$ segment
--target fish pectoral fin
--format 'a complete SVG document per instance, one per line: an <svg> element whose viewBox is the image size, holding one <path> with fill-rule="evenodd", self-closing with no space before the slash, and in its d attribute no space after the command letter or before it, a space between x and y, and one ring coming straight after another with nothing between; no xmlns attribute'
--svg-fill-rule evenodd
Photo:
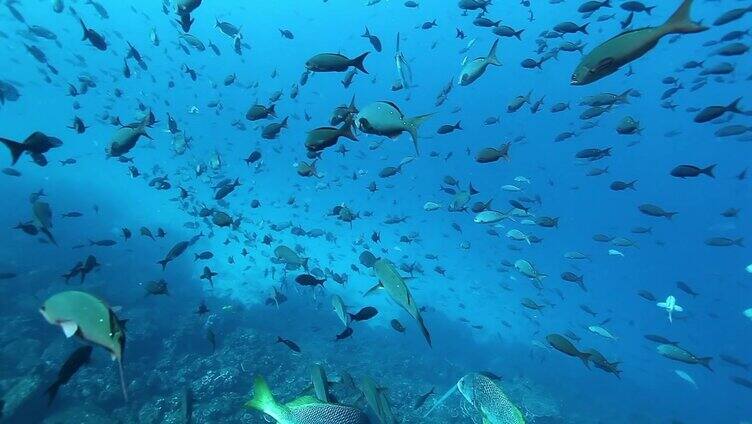
<svg viewBox="0 0 752 424"><path fill-rule="evenodd" d="M384 288L381 282L380 282L365 292L364 297L369 295L373 294L379 290Z"/></svg>
<svg viewBox="0 0 752 424"><path fill-rule="evenodd" d="M71 321L65 321L60 323L60 327L61 326L66 337L69 338L73 336L78 330L78 326L75 322Z"/></svg>
<svg viewBox="0 0 752 424"><path fill-rule="evenodd" d="M592 71L596 73L600 73L607 70L611 68L614 62L614 58L612 57L607 57L603 59L602 59Z"/></svg>

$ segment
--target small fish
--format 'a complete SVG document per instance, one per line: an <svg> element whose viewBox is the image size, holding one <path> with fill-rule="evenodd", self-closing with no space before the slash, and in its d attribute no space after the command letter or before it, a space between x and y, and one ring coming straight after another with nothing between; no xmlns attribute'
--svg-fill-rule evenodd
<svg viewBox="0 0 752 424"><path fill-rule="evenodd" d="M282 343L286 345L289 349L296 353L301 353L301 349L300 348L296 343L292 341L278 336L276 344L277 343Z"/></svg>
<svg viewBox="0 0 752 424"><path fill-rule="evenodd" d="M426 393L419 396L414 405L412 408L416 410L422 407L430 396L434 394L435 394L435 387L432 387L432 389Z"/></svg>

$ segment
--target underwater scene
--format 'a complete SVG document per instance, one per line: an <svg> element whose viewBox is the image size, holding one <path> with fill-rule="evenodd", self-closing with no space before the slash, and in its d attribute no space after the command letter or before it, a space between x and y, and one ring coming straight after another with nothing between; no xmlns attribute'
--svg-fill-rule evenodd
<svg viewBox="0 0 752 424"><path fill-rule="evenodd" d="M0 0L0 182L0 321L0 423L208 423L377 424L412 423L750 424L752 413L752 0Z"/></svg>

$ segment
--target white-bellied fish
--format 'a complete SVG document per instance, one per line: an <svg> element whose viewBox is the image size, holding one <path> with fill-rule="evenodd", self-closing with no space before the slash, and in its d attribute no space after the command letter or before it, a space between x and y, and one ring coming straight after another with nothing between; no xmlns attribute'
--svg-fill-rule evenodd
<svg viewBox="0 0 752 424"><path fill-rule="evenodd" d="M427 342L431 347L431 337L422 317L420 312L420 308L417 306L405 281L393 263L387 259L383 258L374 261L373 269L380 282L365 294L367 295L379 289L385 289L391 298L417 321L420 328Z"/></svg>
<svg viewBox="0 0 752 424"><path fill-rule="evenodd" d="M111 354L112 359L117 361L119 370L123 395L127 402L127 396L125 382L123 376L122 360L126 337L122 321L118 319L113 310L102 300L88 293L80 291L64 291L56 294L47 299L39 310L49 324L59 325L67 338L75 336L82 340L104 348Z"/></svg>
<svg viewBox="0 0 752 424"><path fill-rule="evenodd" d="M355 117L355 122L358 128L364 133L389 137L393 139L398 137L402 132L408 132L411 136L415 148L416 154L419 154L418 139L419 139L418 130L420 126L432 116L432 114L426 114L408 118L402 112L396 104L388 101L380 101L372 103L361 109Z"/></svg>
<svg viewBox="0 0 752 424"><path fill-rule="evenodd" d="M489 65L502 66L496 55L497 48L499 41L497 38L492 46L487 56L474 59L463 64L458 81L458 84L465 86L469 85L474 82L484 74Z"/></svg>

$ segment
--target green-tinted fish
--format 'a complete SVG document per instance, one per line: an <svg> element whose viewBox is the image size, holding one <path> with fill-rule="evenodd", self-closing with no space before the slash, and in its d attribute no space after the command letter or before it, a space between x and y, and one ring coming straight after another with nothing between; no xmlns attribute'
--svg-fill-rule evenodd
<svg viewBox="0 0 752 424"><path fill-rule="evenodd" d="M346 406L323 402L311 396L304 396L285 404L277 403L263 377L257 376L254 381L254 397L245 404L246 408L259 410L275 419L280 424L369 424L368 417L362 412L354 408Z"/></svg>
<svg viewBox="0 0 752 424"><path fill-rule="evenodd" d="M106 150L108 157L119 157L128 153L136 144L142 135L143 136L152 139L146 132L146 123L138 123L122 127L115 132L110 141L110 144Z"/></svg>
<svg viewBox="0 0 752 424"><path fill-rule="evenodd" d="M122 359L125 342L125 334L123 324L107 304L93 295L79 291L65 291L54 295L45 301L40 311L46 320L51 324L61 326L66 337L76 336L81 339L104 348L111 353L112 359L118 361L122 391L127 402L127 395L123 378Z"/></svg>
<svg viewBox="0 0 752 424"><path fill-rule="evenodd" d="M618 369L619 362L609 362L601 353L596 350L591 348L584 352L591 355L590 359L596 367L606 372L614 374L617 378L621 378L620 377L621 370Z"/></svg>
<svg viewBox="0 0 752 424"><path fill-rule="evenodd" d="M662 37L671 34L687 34L705 31L707 27L690 21L690 11L693 0L684 0L676 11L663 25L656 27L648 27L624 32L612 38L598 46L588 54L584 56L572 75L571 80L571 85L585 85L594 82L614 73L623 66L641 57L654 48Z"/></svg>
<svg viewBox="0 0 752 424"><path fill-rule="evenodd" d="M49 229L53 227L52 220L52 211L50 206L48 203L37 200L32 205L32 210L35 220L41 228Z"/></svg>
<svg viewBox="0 0 752 424"><path fill-rule="evenodd" d="M306 63L306 68L311 71L316 72L344 72L351 66L356 68L367 75L368 73L363 64L364 59L368 56L369 52L367 52L355 58L351 59L343 55L335 53L326 53L318 54L310 58Z"/></svg>
<svg viewBox="0 0 752 424"><path fill-rule="evenodd" d="M569 356L574 357L581 359L586 367L590 369L588 362L592 354L585 352L581 352L567 339L565 337L558 334L549 334L546 339L552 347L561 352Z"/></svg>
<svg viewBox="0 0 752 424"><path fill-rule="evenodd" d="M514 264L515 269L519 272L527 277L540 283L547 275L538 271L532 263L528 261L523 259L518 259Z"/></svg>
<svg viewBox="0 0 752 424"><path fill-rule="evenodd" d="M340 128L332 127L323 127L317 128L308 132L305 143L306 148L310 151L316 152L335 145L340 137L345 137L353 141L358 141L357 137L352 132L352 126L346 122Z"/></svg>
<svg viewBox="0 0 752 424"><path fill-rule="evenodd" d="M375 381L368 376L365 376L360 386L360 389L367 403L382 424L391 424L396 423L384 390L378 387Z"/></svg>
<svg viewBox="0 0 752 424"><path fill-rule="evenodd" d="M425 325L418 306L416 305L408 287L393 263L386 259L382 258L375 261L373 269L379 279L379 283L365 294L369 294L380 288L386 289L391 298L415 319L416 319L427 342L431 347L431 338L428 330Z"/></svg>
<svg viewBox="0 0 752 424"><path fill-rule="evenodd" d="M325 402L329 402L328 387L328 382L326 374L323 368L320 364L315 364L310 367L311 375L311 379L315 395L320 401Z"/></svg>
<svg viewBox="0 0 752 424"><path fill-rule="evenodd" d="M308 269L308 262L309 258L303 258L300 256L293 250L287 246L281 245L274 249L275 256L279 261L285 264L288 270L293 270L297 269L302 266L304 269Z"/></svg>
<svg viewBox="0 0 752 424"><path fill-rule="evenodd" d="M710 357L698 357L692 353L676 345L670 344L661 344L657 346L657 351L660 355L673 360L690 364L698 364L703 366L712 371L713 371L710 365L710 361L714 358Z"/></svg>
<svg viewBox="0 0 752 424"><path fill-rule="evenodd" d="M464 63L460 73L458 83L463 86L469 85L482 76L489 65L501 66L501 64L496 56L496 52L499 40L497 39L486 57L480 57Z"/></svg>
<svg viewBox="0 0 752 424"><path fill-rule="evenodd" d="M276 118L275 104L270 105L269 107L259 104L255 104L250 107L246 113L246 119L250 121L254 121L267 118L271 116Z"/></svg>
<svg viewBox="0 0 752 424"><path fill-rule="evenodd" d="M409 118L405 116L396 104L386 101L380 101L371 104L360 110L355 119L356 124L363 133L385 136L392 138L398 137L401 133L406 131L410 133L417 154L419 154L418 141L418 128L433 115L427 114Z"/></svg>
<svg viewBox="0 0 752 424"><path fill-rule="evenodd" d="M349 326L349 317L346 311L346 307L341 297L337 295L332 295L332 304L335 312L338 317L343 323L345 326Z"/></svg>
<svg viewBox="0 0 752 424"><path fill-rule="evenodd" d="M495 162L501 159L509 160L509 150L512 143L505 143L498 148L489 147L481 149L476 155L475 162L482 163L488 163Z"/></svg>

